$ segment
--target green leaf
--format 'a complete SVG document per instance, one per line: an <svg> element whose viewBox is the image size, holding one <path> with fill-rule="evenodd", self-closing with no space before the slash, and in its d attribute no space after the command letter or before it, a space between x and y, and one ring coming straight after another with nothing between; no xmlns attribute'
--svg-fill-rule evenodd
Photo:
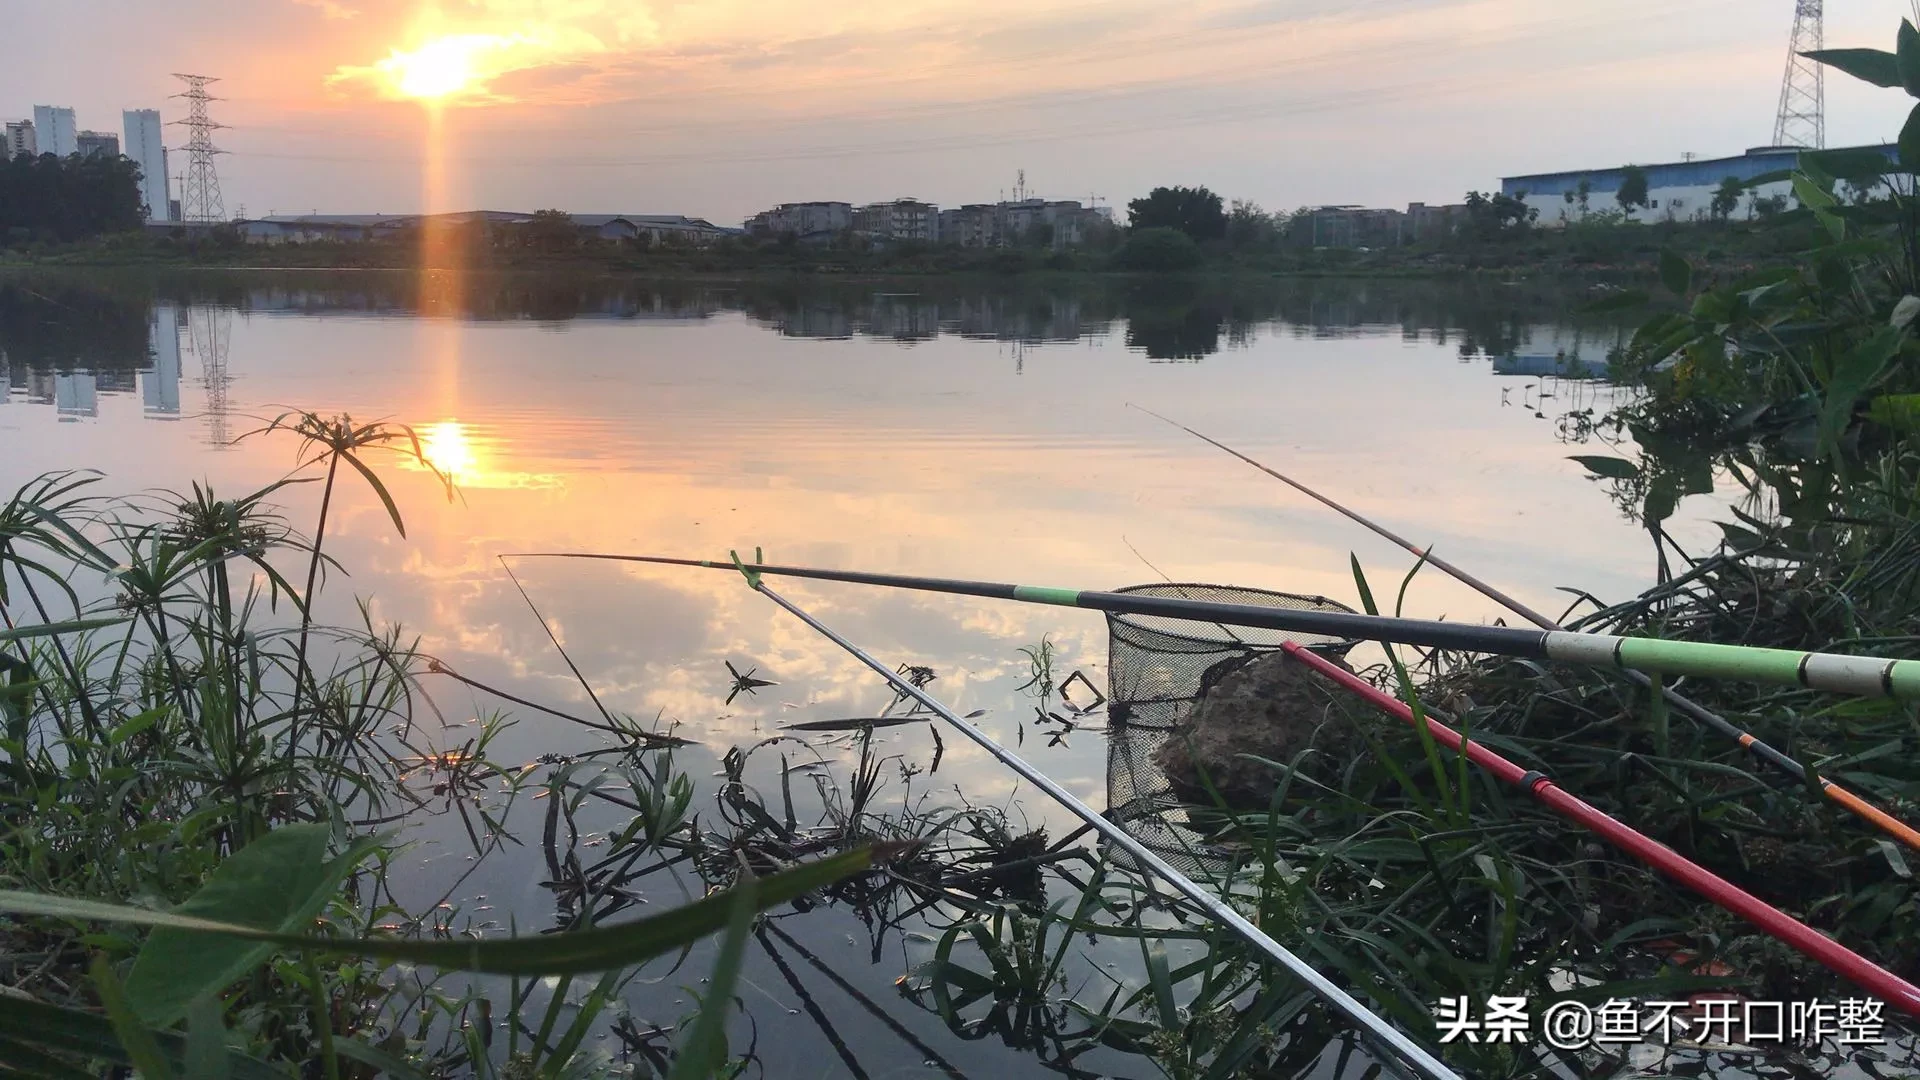
<svg viewBox="0 0 1920 1080"><path fill-rule="evenodd" d="M99 617L24 626L11 629L0 629L0 642L75 633L122 624L129 621L127 617Z"/></svg>
<svg viewBox="0 0 1920 1080"><path fill-rule="evenodd" d="M744 950L755 912L760 909L758 897L760 882L748 877L733 890L733 898L727 913L727 930L698 1015L688 1039L673 1064L667 1080L699 1080L720 1074L726 1055L725 1029L727 1016L733 1005L734 989L744 958Z"/></svg>
<svg viewBox="0 0 1920 1080"><path fill-rule="evenodd" d="M1671 249L1663 249L1660 253L1659 270L1662 282L1669 291L1684 296L1689 290L1691 285L1692 269L1686 259Z"/></svg>
<svg viewBox="0 0 1920 1080"><path fill-rule="evenodd" d="M1911 110L1900 132L1897 144L1900 163L1909 170L1920 170L1920 103Z"/></svg>
<svg viewBox="0 0 1920 1080"><path fill-rule="evenodd" d="M1579 455L1568 459L1581 463L1593 474L1612 479L1633 479L1641 473L1639 467L1632 462L1619 458Z"/></svg>
<svg viewBox="0 0 1920 1080"><path fill-rule="evenodd" d="M111 1022L104 1016L69 1007L20 998L0 997L0 1043L21 1043L64 1054L81 1056L121 1065L134 1063L116 1035ZM236 1080L285 1080L285 1074L256 1059L227 1050L224 1065ZM169 1063L186 1063L186 1040L174 1033L149 1033ZM13 1059L0 1057L11 1064Z"/></svg>
<svg viewBox="0 0 1920 1080"><path fill-rule="evenodd" d="M568 933L509 937L491 940L431 941L377 938L326 938L282 933L201 916L0 889L0 912L96 920L186 930L201 935L220 935L324 952L430 965L449 970L528 976L582 974L644 962L679 948L728 925L731 895L723 892L645 919ZM868 868L876 859L900 850L902 845L879 844L812 862L759 880L757 898L761 911L796 898Z"/></svg>
<svg viewBox="0 0 1920 1080"><path fill-rule="evenodd" d="M327 860L331 829L318 824L288 826L268 833L228 857L174 913L289 935L310 926L350 871L373 850L372 842L363 842L338 859ZM177 927L156 928L137 956L127 981L128 999L144 1021L165 1028L181 1018L195 999L230 985L264 962L276 950L272 942L231 938L213 939Z"/></svg>
<svg viewBox="0 0 1920 1080"><path fill-rule="evenodd" d="M1904 879L1911 879L1913 874L1901 849L1890 841L1885 839L1878 839L1876 842L1884 857L1897 876Z"/></svg>
<svg viewBox="0 0 1920 1080"><path fill-rule="evenodd" d="M1141 944L1149 975L1150 986L1162 1030L1170 1034L1179 1032L1181 1028L1169 970L1168 959L1163 945L1157 941L1150 942L1143 938Z"/></svg>
<svg viewBox="0 0 1920 1080"><path fill-rule="evenodd" d="M1910 96L1920 98L1920 33L1910 20L1903 19L1897 38L1897 66L1901 84Z"/></svg>
<svg viewBox="0 0 1920 1080"><path fill-rule="evenodd" d="M406 534L403 520L395 502L387 488L374 472L356 456L349 452L341 451L341 456L360 472L374 490L386 508L399 535L404 538Z"/></svg>
<svg viewBox="0 0 1920 1080"><path fill-rule="evenodd" d="M1884 426L1907 432L1920 432L1920 394L1899 394L1895 395L1880 395L1870 400L1867 414L1869 419Z"/></svg>
<svg viewBox="0 0 1920 1080"><path fill-rule="evenodd" d="M1911 324L1916 316L1920 316L1920 298L1912 295L1904 295L1896 304L1889 317L1889 325L1899 328L1905 328Z"/></svg>
<svg viewBox="0 0 1920 1080"><path fill-rule="evenodd" d="M134 1013L111 966L104 954L96 954L91 966L91 978L119 1041L145 1080L172 1080L173 1071L145 1023Z"/></svg>
<svg viewBox="0 0 1920 1080"><path fill-rule="evenodd" d="M1807 58L1835 68L1859 79L1887 88L1899 87L1903 85L1899 59L1896 54L1874 49L1854 48L1810 51L1801 54Z"/></svg>
<svg viewBox="0 0 1920 1080"><path fill-rule="evenodd" d="M1857 344L1835 361L1833 371L1826 388L1818 425L1818 445L1822 453L1833 450L1851 421L1855 403L1885 369L1888 363L1899 351L1904 334L1904 330L1889 326Z"/></svg>

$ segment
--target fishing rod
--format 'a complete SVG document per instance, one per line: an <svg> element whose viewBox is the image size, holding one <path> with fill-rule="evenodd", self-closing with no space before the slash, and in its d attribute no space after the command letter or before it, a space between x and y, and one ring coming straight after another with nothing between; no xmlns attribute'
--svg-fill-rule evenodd
<svg viewBox="0 0 1920 1080"><path fill-rule="evenodd" d="M1097 591L1042 587L980 581L712 560L596 553L538 552L504 556L511 558L571 558L716 569L1017 601L1148 617L1158 617L1399 644L1682 675L1782 684L1868 697L1920 698L1920 661L1600 634L1526 629Z"/></svg>
<svg viewBox="0 0 1920 1080"><path fill-rule="evenodd" d="M1192 619L1338 637L1379 636L1344 632L1360 619L1362 625L1416 622L1347 615L1330 624L1325 613L1101 593L1040 590L1019 586L769 566L734 559L727 563L648 556L587 555L578 557L738 571L752 586L887 679L897 692L913 697L1051 796L1114 843L1313 986L1340 993L1331 983L1111 822L896 673L766 586L760 578L767 574L863 583L1095 609L1114 613ZM1592 830L1731 912L1912 1016L1920 1016L1920 989L1560 788L1542 773L1524 769L1428 716L1426 725L1435 738L1508 783L1525 788L1536 800ZM1410 707L1290 640L1282 645L1288 653L1393 716L1417 724ZM1328 1002L1367 1031L1384 1024L1345 994ZM1444 623L1422 623L1434 631L1464 629Z"/></svg>
<svg viewBox="0 0 1920 1080"><path fill-rule="evenodd" d="M1018 757L924 691L766 585L753 567L741 568L752 587L887 680L897 693L912 697L1003 764L1029 781L1196 905L1288 971L1369 1038L1374 1050L1401 1072L1434 1080L1461 1080L1458 1074L1253 924L1231 906L1184 875L1112 821L1093 810L1037 768Z"/></svg>
<svg viewBox="0 0 1920 1080"><path fill-rule="evenodd" d="M1920 850L1920 832L1824 776L1809 771L1803 764L1712 711L1669 688L1660 687L1663 697L1677 711L1746 747L1757 759L1782 771L1804 784L1811 783L1830 799L1916 850ZM1443 558L1294 479L1209 436L1143 406L1130 406L1212 445L1280 481L1413 554L1544 630L1561 631L1561 624ZM1654 689L1653 680L1639 671L1627 670L1626 677L1643 688Z"/></svg>
<svg viewBox="0 0 1920 1080"><path fill-rule="evenodd" d="M1920 1016L1920 989L1876 964L1572 794L1538 771L1528 770L1426 714L1424 724L1435 739L1508 784L1519 788L1553 811L1580 824L1706 898L1912 1016ZM1421 721L1405 703L1297 643L1289 641L1280 646L1291 657L1379 709L1417 728Z"/></svg>

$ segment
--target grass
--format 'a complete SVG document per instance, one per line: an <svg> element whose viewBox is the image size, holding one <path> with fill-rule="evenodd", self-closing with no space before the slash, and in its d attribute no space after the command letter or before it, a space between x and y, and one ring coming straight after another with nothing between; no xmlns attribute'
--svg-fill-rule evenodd
<svg viewBox="0 0 1920 1080"><path fill-rule="evenodd" d="M0 1056L11 1075L68 1077L133 1065L146 1077L308 1075L583 1077L607 1071L582 1042L641 963L724 931L711 991L680 1037L656 1050L667 1076L708 1076L731 1068L722 1028L742 950L758 910L807 895L898 853L897 845L844 843L829 857L727 871L708 898L638 921L602 924L623 908L632 865L559 863L557 826L583 796L570 767L506 770L487 758L504 719L492 717L451 746L420 680L437 667L400 628L377 626L363 604L358 626L325 626L316 616L332 561L322 543L337 482L350 471L370 486L403 536L405 520L366 455L393 450L425 465L410 429L296 412L270 422L256 438L292 431L302 443L292 475L235 499L196 484L187 492L106 498L96 474L56 473L27 484L0 509L0 907L15 917L0 925ZM461 940L436 907L413 913L394 907L387 881L400 841L380 828L411 813L459 813L477 855L505 844L504 808L530 783L552 795L546 845L563 904L561 933ZM619 840L671 856L686 824L692 782L673 765L674 741L607 715L636 812ZM274 496L318 482L320 514L308 539L275 512ZM510 976L504 1002L439 985L457 971ZM544 976L561 980L542 1006L532 992ZM582 999L569 1000L575 978L597 975Z"/></svg>

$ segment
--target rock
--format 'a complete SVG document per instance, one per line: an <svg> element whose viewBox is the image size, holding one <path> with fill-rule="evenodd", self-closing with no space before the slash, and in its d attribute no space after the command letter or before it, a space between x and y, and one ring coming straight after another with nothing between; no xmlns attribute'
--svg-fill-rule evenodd
<svg viewBox="0 0 1920 1080"><path fill-rule="evenodd" d="M1200 779L1200 769L1231 807L1265 808L1285 774L1282 769L1241 756L1252 754L1284 765L1312 744L1339 760L1356 740L1349 721L1332 706L1338 690L1331 683L1278 651L1242 664L1217 680L1153 756L1182 798L1202 805L1214 802Z"/></svg>

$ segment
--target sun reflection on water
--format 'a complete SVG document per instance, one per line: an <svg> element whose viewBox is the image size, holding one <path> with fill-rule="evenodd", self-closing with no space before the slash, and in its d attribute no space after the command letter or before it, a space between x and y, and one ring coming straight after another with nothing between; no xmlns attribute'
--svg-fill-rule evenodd
<svg viewBox="0 0 1920 1080"><path fill-rule="evenodd" d="M498 439L455 418L447 418L419 428L421 456L457 487L474 489L547 488L562 486L562 477L555 474L513 470L500 467L501 445Z"/></svg>

